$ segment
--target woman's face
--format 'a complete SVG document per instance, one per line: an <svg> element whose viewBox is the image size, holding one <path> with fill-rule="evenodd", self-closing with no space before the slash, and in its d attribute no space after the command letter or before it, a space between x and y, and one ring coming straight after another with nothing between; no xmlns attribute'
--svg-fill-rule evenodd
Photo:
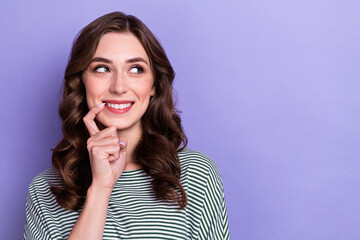
<svg viewBox="0 0 360 240"><path fill-rule="evenodd" d="M149 104L150 96L155 95L155 89L153 86L154 81L148 57L143 47L137 38L132 33L120 33L113 32L102 35L95 53L89 66L84 72L82 77L86 92L86 98L89 109L102 103L106 103L105 108L96 117L98 121L107 127L114 126L119 130L123 130L135 128L141 129L141 118L145 112Z"/></svg>

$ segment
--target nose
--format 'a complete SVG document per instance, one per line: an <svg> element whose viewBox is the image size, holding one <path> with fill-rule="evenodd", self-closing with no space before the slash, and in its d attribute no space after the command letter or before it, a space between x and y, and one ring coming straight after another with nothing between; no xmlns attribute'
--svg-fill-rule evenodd
<svg viewBox="0 0 360 240"><path fill-rule="evenodd" d="M117 72L113 74L112 81L109 89L111 93L120 94L124 93L128 91L127 79L126 78L122 73L118 72Z"/></svg>

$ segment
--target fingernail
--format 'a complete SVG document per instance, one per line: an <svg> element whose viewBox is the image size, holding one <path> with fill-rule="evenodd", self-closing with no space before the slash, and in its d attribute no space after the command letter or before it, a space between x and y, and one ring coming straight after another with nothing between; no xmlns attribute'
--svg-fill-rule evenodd
<svg viewBox="0 0 360 240"><path fill-rule="evenodd" d="M102 104L97 105L97 107L104 106L106 104L104 103L100 103Z"/></svg>
<svg viewBox="0 0 360 240"><path fill-rule="evenodd" d="M123 141L119 141L119 144L122 145L123 149L124 148L126 147L126 143Z"/></svg>

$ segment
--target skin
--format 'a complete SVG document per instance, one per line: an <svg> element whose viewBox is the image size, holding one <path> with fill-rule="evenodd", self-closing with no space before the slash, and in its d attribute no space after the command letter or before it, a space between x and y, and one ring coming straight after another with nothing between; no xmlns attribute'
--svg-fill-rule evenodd
<svg viewBox="0 0 360 240"><path fill-rule="evenodd" d="M93 59L103 58L112 62L106 63L102 61L93 61L83 74L83 81L85 86L87 103L90 109L100 104L105 100L130 100L135 102L130 111L123 114L116 114L112 113L106 109L98 113L96 117L102 124L108 127L113 126L117 128L117 135L126 138L128 142L128 157L125 166L125 170L131 170L140 168L140 166L133 166L134 159L132 154L133 150L141 136L141 118L145 112L149 104L150 96L155 95L155 90L153 86L153 74L150 67L150 62L144 49L136 37L130 33L107 33L101 38ZM126 62L132 59L142 59L145 61L128 62Z"/></svg>
<svg viewBox="0 0 360 240"><path fill-rule="evenodd" d="M91 64L84 72L82 78L85 86L87 103L90 110L83 120L90 134L87 144L90 160L93 179L92 183L88 190L86 200L82 211L68 239L102 239L106 218L108 203L113 187L124 170L132 170L141 168L134 161L133 151L142 134L141 119L149 104L150 98L155 92L153 75L148 57L143 47L136 37L130 33L106 33L100 40ZM129 112L121 114L116 114L109 111L102 104L104 100L130 100L135 102ZM95 122L95 118L107 127L100 131Z"/></svg>

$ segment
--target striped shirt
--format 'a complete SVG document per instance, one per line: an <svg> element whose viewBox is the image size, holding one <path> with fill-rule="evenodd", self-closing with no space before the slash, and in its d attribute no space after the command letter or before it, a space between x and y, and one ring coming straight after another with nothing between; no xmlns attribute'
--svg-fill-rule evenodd
<svg viewBox="0 0 360 240"><path fill-rule="evenodd" d="M109 201L106 221L103 235L103 239L208 239L225 240L229 238L228 222L222 180L218 169L213 160L201 153L186 148L179 155L181 166L181 182L187 194L189 204L180 211L177 204L164 202L156 199L151 186L151 178L141 170L124 171L114 187ZM54 183L59 176L54 170L48 169L35 177L29 187L26 204L26 220L24 232L24 239L67 239L82 210L76 211L66 210L59 205L50 190L50 185Z"/></svg>

